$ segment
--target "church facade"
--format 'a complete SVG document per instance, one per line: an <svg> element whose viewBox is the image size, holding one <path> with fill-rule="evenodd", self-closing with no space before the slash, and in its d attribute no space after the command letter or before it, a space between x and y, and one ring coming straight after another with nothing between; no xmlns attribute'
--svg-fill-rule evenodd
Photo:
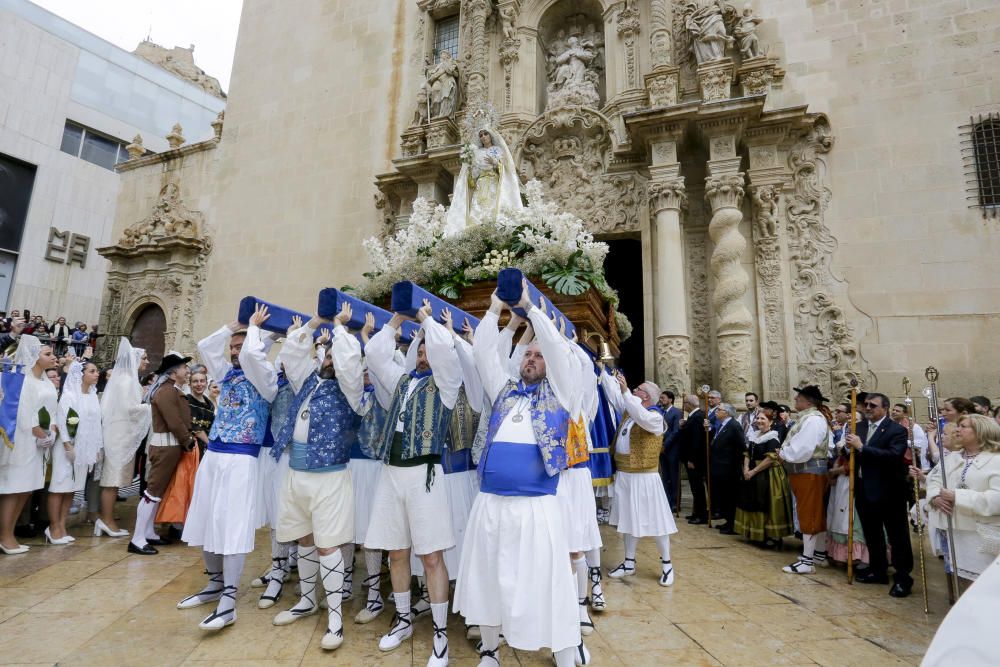
<svg viewBox="0 0 1000 667"><path fill-rule="evenodd" d="M611 270L636 331L626 353L641 356L646 375L681 393L708 384L736 403L748 389L784 400L804 381L840 397L855 374L865 386L897 396L903 375L918 380L929 364L939 368L943 393L1000 395L1000 357L991 349L1000 331L1000 167L995 156L1000 139L1000 7L986 0L758 0L745 6L718 0L330 0L300 3L294 13L274 1L245 0L228 105L216 139L125 162L118 211L102 320L108 334L128 335L144 308L164 308L168 348L191 351L197 338L233 318L239 298L249 294L311 312L319 288L352 284L368 269L361 241L404 227L416 197L448 204L460 166L465 113L486 107L495 113L522 182L537 178L549 198L584 221L593 234L615 247L633 244L628 267Z"/></svg>

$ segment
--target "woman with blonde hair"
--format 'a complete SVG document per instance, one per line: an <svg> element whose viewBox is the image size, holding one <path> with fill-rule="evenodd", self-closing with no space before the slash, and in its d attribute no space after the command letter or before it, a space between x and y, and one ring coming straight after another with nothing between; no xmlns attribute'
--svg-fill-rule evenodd
<svg viewBox="0 0 1000 667"><path fill-rule="evenodd" d="M947 517L952 516L957 575L968 580L974 580L990 565L996 554L990 554L984 542L996 541L1000 526L1000 426L993 420L980 414L969 414L959 418L952 441L960 449L948 456L928 474L927 497L930 507L930 525L942 532L947 526ZM942 488L941 465L945 466L948 488ZM948 558L948 550L944 548L944 555Z"/></svg>

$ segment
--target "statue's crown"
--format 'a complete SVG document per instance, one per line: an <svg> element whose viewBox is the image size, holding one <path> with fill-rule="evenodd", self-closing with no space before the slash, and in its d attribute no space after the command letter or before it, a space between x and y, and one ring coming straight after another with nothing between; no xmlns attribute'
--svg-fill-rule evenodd
<svg viewBox="0 0 1000 667"><path fill-rule="evenodd" d="M471 141L482 129L487 128L496 131L499 129L499 114L490 102L484 102L473 108L467 108L463 125L463 133L465 141Z"/></svg>

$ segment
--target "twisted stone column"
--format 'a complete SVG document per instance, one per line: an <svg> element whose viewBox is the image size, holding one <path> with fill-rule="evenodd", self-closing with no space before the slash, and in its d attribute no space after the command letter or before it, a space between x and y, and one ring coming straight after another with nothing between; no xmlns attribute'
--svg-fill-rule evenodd
<svg viewBox="0 0 1000 667"><path fill-rule="evenodd" d="M648 190L651 218L654 222L655 265L654 270L654 290L656 345L655 355L657 383L662 387L683 395L691 390L690 369L690 340L688 334L686 294L684 287L684 266L679 212L687 205L683 178L675 176L649 182Z"/></svg>
<svg viewBox="0 0 1000 667"><path fill-rule="evenodd" d="M470 48L471 60L467 75L466 100L468 108L475 108L487 102L489 62L489 47L486 31L486 21L492 11L492 0L464 0L462 8L462 20L469 20L471 40Z"/></svg>
<svg viewBox="0 0 1000 667"><path fill-rule="evenodd" d="M740 206L744 195L744 173L738 172L710 176L706 178L706 198L712 208L712 217L709 226L709 234L715 246L709 263L715 280L712 302L717 321L716 334L721 390L726 401L735 402L752 387L752 361L751 340L752 316L742 300L749 287L749 279L739 260L746 246L746 240L738 230L743 217Z"/></svg>

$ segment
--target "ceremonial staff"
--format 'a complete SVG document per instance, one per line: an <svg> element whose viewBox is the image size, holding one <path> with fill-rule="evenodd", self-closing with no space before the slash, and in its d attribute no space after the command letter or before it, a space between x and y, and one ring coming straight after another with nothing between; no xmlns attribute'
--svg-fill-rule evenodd
<svg viewBox="0 0 1000 667"><path fill-rule="evenodd" d="M917 527L919 550L919 559L923 592L923 598L925 615L929 613L929 609L923 535L924 529L923 513L920 504L920 484L919 477L914 474L913 478L915 505L917 512ZM914 467L920 468L920 454L915 444L913 432L913 422L914 416L913 401L910 396L911 384L908 377L904 377L902 383L905 397L904 401L907 411L907 420L908 442Z"/></svg>
<svg viewBox="0 0 1000 667"><path fill-rule="evenodd" d="M853 560L855 504L855 459L856 455L855 448L851 446L849 454L849 492L848 513L847 574L848 584L853 584ZM856 376L852 376L850 380L851 389L850 400L850 409L849 432L851 436L856 434L857 395L859 382Z"/></svg>
<svg viewBox="0 0 1000 667"><path fill-rule="evenodd" d="M930 418L935 425L938 435L939 460L937 465L940 475L942 489L949 489L945 464L946 449L944 445L944 435L939 413L936 381L939 375L937 369L932 366L926 369L925 377L930 383L928 395L928 410ZM952 514L948 512L946 530L948 551L950 556L951 572L947 577L949 598L949 603L953 605L959 590L954 538L954 522Z"/></svg>
<svg viewBox="0 0 1000 667"><path fill-rule="evenodd" d="M700 389L703 400L703 411L705 440L706 462L706 496L708 515L707 525L712 526L711 474L710 447L710 425L708 419L708 396L711 389L709 385L701 385Z"/></svg>

